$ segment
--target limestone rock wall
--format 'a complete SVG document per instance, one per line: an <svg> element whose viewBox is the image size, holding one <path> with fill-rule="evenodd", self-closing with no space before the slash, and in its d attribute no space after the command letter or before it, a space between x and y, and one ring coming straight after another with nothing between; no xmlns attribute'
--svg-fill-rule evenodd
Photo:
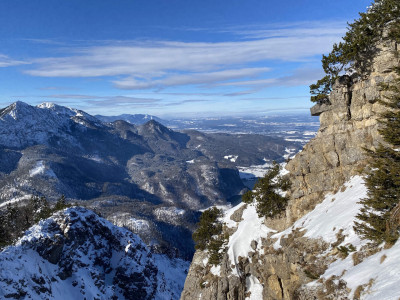
<svg viewBox="0 0 400 300"><path fill-rule="evenodd" d="M368 162L364 149L372 149L377 146L381 139L378 132L379 125L377 121L381 112L385 109L377 100L383 98L385 92L381 88L380 83L390 83L395 77L394 68L399 65L399 59L395 53L398 45L392 41L381 44L377 55L372 64L372 73L366 79L356 79L349 76L344 76L337 80L329 99L330 104L316 105L311 111L320 116L320 128L315 138L311 140L295 158L288 163L286 167L289 171L292 183L291 200L284 219L280 222L270 222L280 230L291 225L296 220L314 208L322 199L325 193L334 191L353 175L360 172Z"/></svg>

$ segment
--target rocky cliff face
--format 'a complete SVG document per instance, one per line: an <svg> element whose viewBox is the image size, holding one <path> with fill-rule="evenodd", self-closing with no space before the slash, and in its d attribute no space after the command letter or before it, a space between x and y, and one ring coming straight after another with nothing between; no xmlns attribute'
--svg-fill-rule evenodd
<svg viewBox="0 0 400 300"><path fill-rule="evenodd" d="M367 195L361 177L355 176L369 163L363 148L372 149L381 141L378 131L378 114L384 109L377 100L382 98L384 92L379 83L390 83L395 77L394 68L400 66L397 54L398 44L389 41L380 43L378 52L372 63L372 72L368 77L359 79L355 76L343 76L337 81L327 102L318 104L311 109L312 114L320 117L321 126L315 138L310 141L299 154L286 165L292 185L289 204L286 212L277 218L264 220L257 217L253 205L241 205L227 212L224 219L225 231L229 236L229 240L221 251L225 253L220 266L212 266L207 263L208 253L197 251L193 260L181 299L356 299L363 299L381 290L377 287L373 293L370 288L375 282L380 281L379 277L356 280L357 275L349 279L345 273L363 264L364 257L371 255L365 242L359 240L352 229L354 218L360 208L358 201ZM383 268L379 264L370 270Z"/></svg>
<svg viewBox="0 0 400 300"><path fill-rule="evenodd" d="M314 208L315 204L321 202L321 196L325 193L334 191L352 176L360 172L367 163L364 148L371 149L377 146L381 139L377 130L379 126L377 120L384 107L376 101L383 98L383 92L380 84L392 82L396 75L394 68L399 67L399 59L396 54L398 45L391 41L381 42L377 54L372 63L372 72L367 78L359 79L354 76L343 76L335 84L327 104L317 104L311 110L312 114L320 117L320 128L315 138L311 140L295 158L287 164L286 168L290 173L291 180L293 185L291 193L291 201L287 211L285 221L277 225L279 229L287 227L300 217Z"/></svg>

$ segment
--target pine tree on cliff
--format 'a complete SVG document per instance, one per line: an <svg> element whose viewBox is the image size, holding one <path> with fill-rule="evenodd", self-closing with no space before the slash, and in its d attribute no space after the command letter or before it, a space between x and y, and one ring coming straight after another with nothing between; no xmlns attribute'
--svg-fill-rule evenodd
<svg viewBox="0 0 400 300"><path fill-rule="evenodd" d="M368 75L373 57L378 50L376 46L378 41L382 38L383 31L387 29L388 25L400 20L400 4L399 0L375 0L366 13L360 13L360 18L353 23L349 25L348 30L342 42L333 45L333 49L327 56L323 55L322 60L322 66L326 75L314 84L310 85L311 101L320 103L329 101L328 97L331 91L333 85L337 78L345 72L353 73L357 76L361 77Z"/></svg>
<svg viewBox="0 0 400 300"><path fill-rule="evenodd" d="M366 185L368 189L368 197L360 201L363 206L361 213L356 217L362 222L355 222L354 230L363 238L372 240L378 243L385 242L392 244L398 239L399 235L400 197L400 79L397 79L394 85L386 87L389 95L386 100L380 102L388 108L386 112L382 114L381 122L383 126L379 131L385 143L379 145L375 151L368 151L369 156L372 158L371 169L366 178Z"/></svg>
<svg viewBox="0 0 400 300"><path fill-rule="evenodd" d="M253 190L245 193L242 197L242 201L249 204L255 201L256 205L256 211L260 217L273 217L285 210L289 198L281 193L289 190L290 186L290 182L287 178L283 178L279 176L280 170L280 166L274 161L272 168L267 172L263 178L260 178L254 186Z"/></svg>
<svg viewBox="0 0 400 300"><path fill-rule="evenodd" d="M207 250L209 253L209 263L215 266L219 264L223 256L224 249L222 247L226 241L226 238L223 234L223 227L222 223L219 219L222 215L222 211L215 207L205 210L201 216L199 221L198 226L192 237L195 243L195 250Z"/></svg>
<svg viewBox="0 0 400 300"><path fill-rule="evenodd" d="M195 242L195 248L197 249L204 250L208 247L214 236L219 235L222 231L222 223L218 221L222 214L221 210L220 210L215 207L213 207L204 211L200 217L197 230L193 234L193 239Z"/></svg>

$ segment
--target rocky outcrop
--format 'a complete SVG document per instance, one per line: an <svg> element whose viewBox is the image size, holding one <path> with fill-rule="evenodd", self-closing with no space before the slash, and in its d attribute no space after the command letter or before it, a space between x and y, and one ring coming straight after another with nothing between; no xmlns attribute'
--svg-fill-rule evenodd
<svg viewBox="0 0 400 300"><path fill-rule="evenodd" d="M185 261L177 259L169 259L165 256L151 253L149 248L142 242L140 238L128 230L113 225L109 222L86 209L78 207L73 207L57 213L51 217L30 228L20 240L13 246L8 247L0 252L0 299L19 299L171 299L177 298L182 288L187 265Z"/></svg>
<svg viewBox="0 0 400 300"><path fill-rule="evenodd" d="M322 195L336 190L352 176L360 172L367 163L364 149L372 149L378 145L381 140L378 131L379 124L377 120L384 107L376 100L383 99L384 93L380 84L392 82L396 75L394 70L399 64L399 58L394 54L397 49L397 43L388 41L379 45L379 51L372 64L372 73L366 78L360 79L355 76L342 76L335 84L329 98L329 104L323 104L311 109L316 114L320 115L320 128L315 138L310 141L296 157L287 164L286 168L290 173L292 188L290 195L291 199L284 221L276 225L280 229L288 227L296 220L314 208L322 199Z"/></svg>
<svg viewBox="0 0 400 300"><path fill-rule="evenodd" d="M338 229L335 225L331 230L337 235L327 243L322 237L314 238L306 237L306 230L302 231L304 220L299 218L306 217L324 200L327 193L340 193L346 189L343 184L353 176L359 174L369 162L364 149L374 149L380 142L378 117L384 108L377 100L383 98L385 93L380 84L392 82L396 77L395 68L399 66L399 59L396 53L398 46L395 42L386 41L381 43L371 66L371 72L365 79L354 76L342 76L335 84L327 102L318 104L311 109L312 114L320 117L320 128L315 138L311 140L295 158L286 165L292 185L289 195L290 199L286 212L276 218L264 220L266 227L277 231L252 242L246 257L241 257L233 264L226 253L219 268L207 265L207 252L197 252L189 272L181 299L343 299L347 299L350 292L346 282L340 278L340 274L324 278L320 277L333 262L348 255L349 249L339 245L345 245L344 227ZM358 258L368 256L368 247L353 256L354 265L359 263ZM354 294L355 300L361 292L369 288L372 284L359 285ZM226 228L226 233L232 236L240 227L240 221L236 228ZM352 219L347 224L347 230L352 230ZM348 202L344 201L343 210L347 209ZM239 221L237 211L234 222ZM350 204L355 206L358 201L354 201ZM330 201L334 202L336 197L331 197ZM305 285L311 281L313 285ZM254 291L252 296L248 291Z"/></svg>
<svg viewBox="0 0 400 300"><path fill-rule="evenodd" d="M321 102L314 105L310 110L312 116L320 116L323 112L331 110L331 103L328 101L324 101L326 102Z"/></svg>

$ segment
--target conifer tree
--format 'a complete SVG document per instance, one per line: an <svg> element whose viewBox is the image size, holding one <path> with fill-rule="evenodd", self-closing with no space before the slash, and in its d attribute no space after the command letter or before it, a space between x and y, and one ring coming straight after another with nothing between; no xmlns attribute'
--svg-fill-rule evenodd
<svg viewBox="0 0 400 300"><path fill-rule="evenodd" d="M64 195L62 195L57 201L54 207L54 211L58 211L68 207L68 204L67 203Z"/></svg>
<svg viewBox="0 0 400 300"><path fill-rule="evenodd" d="M387 108L386 112L382 114L381 119L382 127L379 131L385 143L380 144L375 151L367 151L372 160L371 169L366 178L366 185L368 189L368 197L362 200L363 207L360 213L356 217L362 222L355 222L354 230L363 238L369 239L378 243L385 242L392 244L399 238L399 222L393 219L394 208L400 203L400 79L397 79L393 85L385 87L389 94L386 100L379 102Z"/></svg>
<svg viewBox="0 0 400 300"><path fill-rule="evenodd" d="M4 214L0 214L0 249L4 246L5 246L10 242L8 242L10 239L9 233L6 226L7 221L5 216Z"/></svg>
<svg viewBox="0 0 400 300"><path fill-rule="evenodd" d="M8 203L6 207L5 217L5 221L8 238L13 241L20 235L18 218L19 214L17 206L14 204Z"/></svg>
<svg viewBox="0 0 400 300"><path fill-rule="evenodd" d="M383 31L391 27L395 27L396 22L400 19L400 2L397 0L375 0L366 13L360 13L360 18L349 24L347 33L343 38L342 42L333 45L332 51L327 55L323 55L322 60L322 66L326 75L314 84L310 85L311 101L316 102L323 102L327 101L333 84L339 76L345 72L354 72L360 77L364 76L369 74L372 60L377 50L377 43L382 37Z"/></svg>
<svg viewBox="0 0 400 300"><path fill-rule="evenodd" d="M195 245L196 250L207 250L209 253L209 263L213 265L218 265L222 259L224 250L223 246L226 241L227 237L223 233L223 227L222 223L219 219L222 215L222 211L216 208L217 207L213 207L205 211L204 211L200 218L197 230L193 234L193 238Z"/></svg>
<svg viewBox="0 0 400 300"><path fill-rule="evenodd" d="M213 207L204 211L200 217L200 221L199 221L197 230L193 234L193 239L195 242L195 249L205 250L209 245L215 235L219 235L222 231L222 224L217 220L222 214L221 210L220 210L215 207Z"/></svg>
<svg viewBox="0 0 400 300"><path fill-rule="evenodd" d="M275 161L272 168L266 173L264 177L259 179L255 185L253 191L249 191L244 194L241 200L246 203L251 203L254 199L256 203L256 209L259 216L272 217L276 215L285 210L289 198L281 194L280 191L287 191L290 187L290 182L285 178L279 177L280 166Z"/></svg>

